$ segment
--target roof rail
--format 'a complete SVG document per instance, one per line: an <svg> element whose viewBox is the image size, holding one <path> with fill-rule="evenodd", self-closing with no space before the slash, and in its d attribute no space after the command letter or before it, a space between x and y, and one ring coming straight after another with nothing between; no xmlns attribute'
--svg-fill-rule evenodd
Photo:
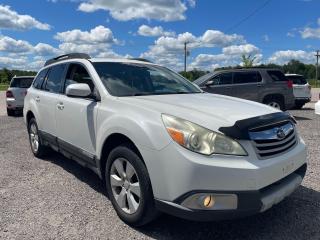
<svg viewBox="0 0 320 240"><path fill-rule="evenodd" d="M57 57L47 60L44 65L45 66L58 62L63 60L79 58L82 59L88 59L92 58L87 54L83 53L68 53L70 54L61 55Z"/></svg>
<svg viewBox="0 0 320 240"><path fill-rule="evenodd" d="M129 60L133 60L147 62L152 63L152 61L142 58L129 58Z"/></svg>

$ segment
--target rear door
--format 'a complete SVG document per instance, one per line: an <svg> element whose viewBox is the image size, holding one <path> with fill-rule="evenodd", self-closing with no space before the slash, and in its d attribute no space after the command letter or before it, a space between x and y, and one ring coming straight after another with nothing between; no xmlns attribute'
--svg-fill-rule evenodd
<svg viewBox="0 0 320 240"><path fill-rule="evenodd" d="M65 94L65 91L68 85L75 83L84 83L88 84L92 91L92 92L97 91L92 79L84 65L75 63L68 66L65 82L63 89L63 93L58 103L60 107L58 108L56 117L57 119L57 125L59 144L63 151L76 156L91 165L95 165L95 161L94 159L96 147L96 122L97 110L100 103L91 98L70 97Z"/></svg>
<svg viewBox="0 0 320 240"><path fill-rule="evenodd" d="M293 82L293 91L295 98L310 98L311 96L311 92L310 87L308 83L304 77L302 76L288 76L287 78Z"/></svg>
<svg viewBox="0 0 320 240"><path fill-rule="evenodd" d="M259 96L262 85L262 78L259 72L257 71L237 71L233 73L233 90L234 94L233 96L244 99L255 101L259 101Z"/></svg>
<svg viewBox="0 0 320 240"><path fill-rule="evenodd" d="M54 138L57 136L56 119L57 106L61 92L62 88L62 80L65 73L65 69L66 65L64 64L61 64L50 67L43 83L41 87L42 91L36 91L34 95L35 101L39 110L39 114L41 118L39 122L39 129L43 132L44 136L49 143L55 147L57 144Z"/></svg>
<svg viewBox="0 0 320 240"><path fill-rule="evenodd" d="M234 95L232 83L232 72L228 72L224 73L219 73L210 78L206 81L200 85L200 87L203 91L216 94L220 94L225 95L232 96Z"/></svg>

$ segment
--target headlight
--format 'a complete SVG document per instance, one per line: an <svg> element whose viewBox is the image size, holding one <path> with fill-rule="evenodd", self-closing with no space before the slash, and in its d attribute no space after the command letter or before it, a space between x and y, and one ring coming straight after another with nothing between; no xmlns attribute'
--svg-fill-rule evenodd
<svg viewBox="0 0 320 240"><path fill-rule="evenodd" d="M182 146L192 151L207 155L216 154L222 154L233 155L246 156L247 153L238 142L219 133L214 132L191 122L170 115L162 114L162 118L165 126L169 134L173 140Z"/></svg>

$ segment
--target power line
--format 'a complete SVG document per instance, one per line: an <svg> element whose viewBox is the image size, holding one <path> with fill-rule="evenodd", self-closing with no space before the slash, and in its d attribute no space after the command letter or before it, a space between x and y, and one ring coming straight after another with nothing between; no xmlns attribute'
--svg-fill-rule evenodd
<svg viewBox="0 0 320 240"><path fill-rule="evenodd" d="M273 0L266 0L264 3L253 11L247 16L241 20L237 23L227 29L225 32L228 32L236 28L249 19L265 7Z"/></svg>

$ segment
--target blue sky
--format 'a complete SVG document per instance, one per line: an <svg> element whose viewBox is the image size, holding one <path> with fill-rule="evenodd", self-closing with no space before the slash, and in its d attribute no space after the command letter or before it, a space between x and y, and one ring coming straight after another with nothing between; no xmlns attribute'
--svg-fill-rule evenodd
<svg viewBox="0 0 320 240"><path fill-rule="evenodd" d="M210 1L206 0L33 0L2 0L0 4L0 67L38 70L43 64L44 60L56 55L71 51L86 52L96 57L144 57L177 70L183 70L183 43L188 41L188 49L190 53L188 60L188 69L197 68L212 70L216 67L239 64L241 54L247 54L256 55L256 64L272 62L280 64L286 63L291 59L297 59L307 63L315 63L314 51L320 47L320 0L244 0L240 1L224 0Z"/></svg>

